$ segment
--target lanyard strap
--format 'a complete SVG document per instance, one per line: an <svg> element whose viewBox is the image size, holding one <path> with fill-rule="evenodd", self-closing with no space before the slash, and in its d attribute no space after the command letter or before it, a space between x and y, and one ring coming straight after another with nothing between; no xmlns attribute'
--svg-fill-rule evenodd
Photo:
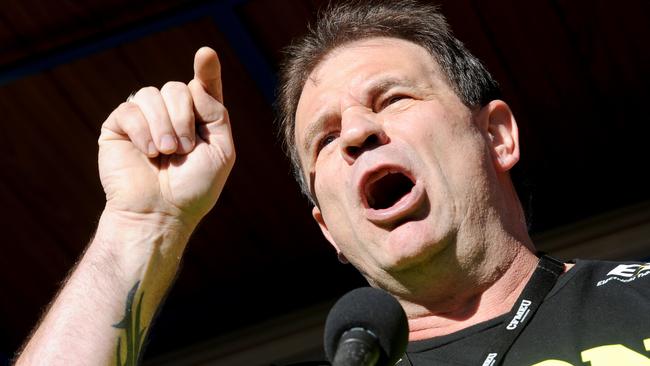
<svg viewBox="0 0 650 366"><path fill-rule="evenodd" d="M487 351L480 360L478 364L481 366L497 366L502 364L504 357L540 306L544 299L552 289L560 275L564 272L564 263L546 255L541 255L538 265L527 285L511 310L495 338L495 342L491 344ZM401 366L410 366L412 365L406 353L399 364Z"/></svg>
<svg viewBox="0 0 650 366"><path fill-rule="evenodd" d="M497 366L502 364L504 357L523 330L527 326L544 299L552 289L560 275L564 272L564 263L543 254L536 269L528 283L507 317L495 338L495 342L491 344L488 350L478 364L482 366Z"/></svg>

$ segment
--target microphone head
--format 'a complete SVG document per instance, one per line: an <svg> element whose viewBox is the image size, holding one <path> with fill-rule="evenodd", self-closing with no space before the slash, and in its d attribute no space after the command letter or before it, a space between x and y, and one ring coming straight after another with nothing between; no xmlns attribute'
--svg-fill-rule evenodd
<svg viewBox="0 0 650 366"><path fill-rule="evenodd" d="M380 357L377 366L388 365L393 366L404 353L408 342L408 325L406 316L403 309L397 300L385 291L369 287L362 287L349 292L337 301L330 311L326 322L324 338L324 348L328 359L333 360L342 334L349 329L357 327L363 328L371 332L377 337L380 348Z"/></svg>

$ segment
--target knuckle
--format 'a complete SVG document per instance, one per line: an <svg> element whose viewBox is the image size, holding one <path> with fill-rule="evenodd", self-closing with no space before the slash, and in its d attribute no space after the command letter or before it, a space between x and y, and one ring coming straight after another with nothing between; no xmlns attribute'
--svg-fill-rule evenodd
<svg viewBox="0 0 650 366"><path fill-rule="evenodd" d="M139 108L135 103L131 102L122 102L116 109L119 114L126 114L139 112Z"/></svg>
<svg viewBox="0 0 650 366"><path fill-rule="evenodd" d="M214 106L215 119L229 119L229 114L227 108L221 103L216 103Z"/></svg>
<svg viewBox="0 0 650 366"><path fill-rule="evenodd" d="M138 119L141 115L141 111L137 104L130 102L122 102L118 107L115 112L116 112L115 116L119 124L122 125L133 123L133 121Z"/></svg>
<svg viewBox="0 0 650 366"><path fill-rule="evenodd" d="M177 116L172 121L174 128L180 132L184 132L189 133L194 127L195 120L193 111L189 111Z"/></svg>
<svg viewBox="0 0 650 366"><path fill-rule="evenodd" d="M223 104L217 102L211 105L210 108L206 109L205 114L201 117L206 121L228 121L229 119L228 111Z"/></svg>
<svg viewBox="0 0 650 366"><path fill-rule="evenodd" d="M154 95L159 93L159 91L156 87L150 86L146 87L144 87L138 90L138 91L134 96L134 98L139 98L145 96L149 96Z"/></svg>
<svg viewBox="0 0 650 366"><path fill-rule="evenodd" d="M117 111L116 117L118 121L122 128L129 132L133 131L137 131L145 129L146 120L144 118L138 105L132 102L125 102L119 105L116 111Z"/></svg>
<svg viewBox="0 0 650 366"><path fill-rule="evenodd" d="M181 82L177 81L170 81L166 83L165 83L161 89L161 93L176 93L183 92L187 89L187 85Z"/></svg>

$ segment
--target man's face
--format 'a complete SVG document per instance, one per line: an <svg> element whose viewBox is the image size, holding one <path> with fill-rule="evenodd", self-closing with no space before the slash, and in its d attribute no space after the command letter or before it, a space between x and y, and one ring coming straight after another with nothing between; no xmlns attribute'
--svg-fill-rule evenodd
<svg viewBox="0 0 650 366"><path fill-rule="evenodd" d="M302 92L296 114L296 143L303 170L318 204L312 213L329 241L372 282L382 282L440 258L438 264L457 256L469 255L476 250L470 246L463 248L457 246L457 237L469 220L476 226L475 212L487 202L486 184L490 161L485 134L474 122L474 116L448 85L438 65L424 48L407 41L391 38L369 38L337 48L326 57L310 75Z"/></svg>

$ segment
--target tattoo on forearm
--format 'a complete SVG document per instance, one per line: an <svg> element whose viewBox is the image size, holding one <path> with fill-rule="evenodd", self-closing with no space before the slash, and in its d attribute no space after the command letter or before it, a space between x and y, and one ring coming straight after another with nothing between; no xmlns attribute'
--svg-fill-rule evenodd
<svg viewBox="0 0 650 366"><path fill-rule="evenodd" d="M127 298L124 318L118 323L112 326L125 331L118 337L116 351L116 366L134 366L138 364L141 349L144 339L145 332L147 327L140 329L141 325L141 311L142 299L144 295L144 291L140 292L137 304L133 303L139 286L140 282L139 280L129 292ZM123 344L126 348L126 353L123 361Z"/></svg>

